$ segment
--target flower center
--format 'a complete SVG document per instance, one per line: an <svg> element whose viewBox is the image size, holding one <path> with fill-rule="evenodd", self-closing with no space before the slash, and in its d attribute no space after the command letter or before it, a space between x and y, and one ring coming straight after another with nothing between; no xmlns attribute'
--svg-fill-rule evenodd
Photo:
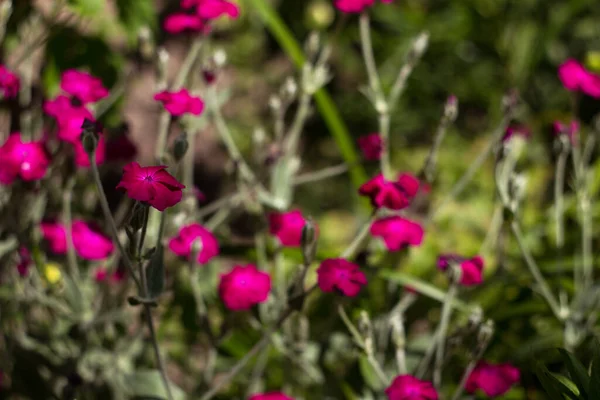
<svg viewBox="0 0 600 400"><path fill-rule="evenodd" d="M144 180L148 182L153 182L153 177L150 175L148 175L144 177Z"/></svg>

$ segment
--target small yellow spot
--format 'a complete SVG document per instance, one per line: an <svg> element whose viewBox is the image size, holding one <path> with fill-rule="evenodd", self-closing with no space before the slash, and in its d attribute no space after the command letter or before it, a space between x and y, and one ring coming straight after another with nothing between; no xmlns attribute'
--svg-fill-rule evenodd
<svg viewBox="0 0 600 400"><path fill-rule="evenodd" d="M48 262L44 267L44 275L47 281L51 284L55 284L61 281L62 277L62 276L59 264L52 262Z"/></svg>

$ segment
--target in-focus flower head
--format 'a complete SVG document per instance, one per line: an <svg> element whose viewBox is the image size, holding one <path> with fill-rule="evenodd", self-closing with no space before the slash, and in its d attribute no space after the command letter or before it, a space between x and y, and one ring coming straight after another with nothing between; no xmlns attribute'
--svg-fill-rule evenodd
<svg viewBox="0 0 600 400"><path fill-rule="evenodd" d="M198 97L194 97L190 95L187 89L183 88L176 92L171 92L165 91L155 94L154 99L161 102L166 110L173 116L180 116L186 113L190 113L194 115L200 115L204 108L204 102Z"/></svg>
<svg viewBox="0 0 600 400"><path fill-rule="evenodd" d="M123 170L123 176L117 188L125 189L129 197L138 201L147 203L158 210L163 211L167 208L173 206L181 201L182 195L182 189L186 187L179 182L171 175L166 171L167 166L160 166L142 167L136 162L132 162L125 166Z"/></svg>
<svg viewBox="0 0 600 400"><path fill-rule="evenodd" d="M370 228L370 232L372 236L382 238L388 250L393 251L398 251L410 246L418 246L422 243L424 232L423 228L419 223L397 216L389 216L377 220L373 222Z"/></svg>
<svg viewBox="0 0 600 400"><path fill-rule="evenodd" d="M409 206L419 189L419 180L410 174L404 173L399 175L397 181L387 181L382 174L379 174L364 184L359 188L359 194L365 196L369 197L374 207L379 208L384 207L393 210L400 210Z"/></svg>
<svg viewBox="0 0 600 400"><path fill-rule="evenodd" d="M85 150L82 142L80 140L72 142L74 153L74 157L76 166L84 168L90 167L90 162L88 154ZM98 136L98 140L95 152L95 156L96 164L100 165L104 163L106 154L106 145L104 136L105 135L101 134Z"/></svg>
<svg viewBox="0 0 600 400"><path fill-rule="evenodd" d="M173 34L177 34L185 32L196 33L207 33L210 31L210 27L205 24L204 20L195 14L179 13L175 13L166 17L163 26L166 32Z"/></svg>
<svg viewBox="0 0 600 400"><path fill-rule="evenodd" d="M359 266L346 260L341 258L335 259L327 259L322 262L317 270L318 284L321 290L325 292L331 292L335 290L346 296L353 297L358 294L362 286L367 285L367 279L364 273L361 271Z"/></svg>
<svg viewBox="0 0 600 400"><path fill-rule="evenodd" d="M221 275L219 287L219 294L226 307L232 310L248 310L254 305L264 302L268 297L271 287L271 279L268 273L259 271L255 265L248 264L244 266L236 265L229 273Z"/></svg>
<svg viewBox="0 0 600 400"><path fill-rule="evenodd" d="M580 128L580 124L577 120L573 120L568 124L558 121L553 122L553 126L554 134L557 136L566 135L564 136L568 137L571 144L575 144L577 140L578 133Z"/></svg>
<svg viewBox="0 0 600 400"><path fill-rule="evenodd" d="M44 146L42 142L23 142L20 132L15 132L10 135L6 141L0 148L0 183L7 185L12 184L18 177L25 181L34 181L42 179L45 175L50 162Z"/></svg>
<svg viewBox="0 0 600 400"><path fill-rule="evenodd" d="M266 393L261 393L252 395L248 400L294 400L293 398L286 395L280 392L270 392Z"/></svg>
<svg viewBox="0 0 600 400"><path fill-rule="evenodd" d="M360 13L367 9L375 4L375 0L334 0L335 7L342 12L347 13ZM381 3L392 3L394 0L381 0Z"/></svg>
<svg viewBox="0 0 600 400"><path fill-rule="evenodd" d="M302 231L306 224L306 220L300 210L293 210L285 213L281 213L273 212L268 215L269 229L270 234L277 237L282 245L288 247L298 247L301 245Z"/></svg>
<svg viewBox="0 0 600 400"><path fill-rule="evenodd" d="M445 271L453 264L459 265L461 269L461 276L460 283L464 286L472 286L480 284L483 282L483 274L484 262L482 257L478 256L467 258L454 254L444 254L439 256L437 263L439 269Z"/></svg>
<svg viewBox="0 0 600 400"><path fill-rule="evenodd" d="M466 383L465 388L468 393L473 393L480 388L487 396L492 397L501 396L510 390L510 388L520 380L520 371L515 367L509 364L492 364L481 360L469 376Z"/></svg>
<svg viewBox="0 0 600 400"><path fill-rule="evenodd" d="M93 224L85 222L81 220L74 220L72 226L72 231L73 245L77 254L82 258L88 260L103 260L110 256L114 250L114 245L111 239L103 233Z"/></svg>
<svg viewBox="0 0 600 400"><path fill-rule="evenodd" d="M237 19L240 14L239 6L232 1L224 0L181 0L181 7L185 9L195 8L198 16L207 21L216 19L222 16L227 16L232 19Z"/></svg>
<svg viewBox="0 0 600 400"><path fill-rule="evenodd" d="M357 142L365 160L375 161L380 159L383 151L383 143L381 137L379 133L372 133L367 135L359 137Z"/></svg>
<svg viewBox="0 0 600 400"><path fill-rule="evenodd" d="M20 80L18 76L10 70L4 65L0 65L0 91L4 98L15 98L19 92L20 84Z"/></svg>
<svg viewBox="0 0 600 400"><path fill-rule="evenodd" d="M93 103L98 101L108 96L109 92L103 85L102 81L98 78L94 77L88 73L72 69L63 72L61 79L60 86L62 90L79 100L82 104Z"/></svg>
<svg viewBox="0 0 600 400"><path fill-rule="evenodd" d="M205 264L211 259L219 254L219 245L217 240L211 232L198 223L192 223L192 224L182 227L176 237L172 238L169 242L169 249L179 256L189 259L194 253L193 244L197 242L201 246L200 251L197 255L197 262L200 264Z"/></svg>
<svg viewBox="0 0 600 400"><path fill-rule="evenodd" d="M600 76L589 71L577 61L573 59L569 59L559 66L558 73L559 77L564 87L570 91L579 91L592 97L596 98L600 98Z"/></svg>
<svg viewBox="0 0 600 400"><path fill-rule="evenodd" d="M43 107L44 111L49 115L54 117L57 123L58 129L58 135L59 139L70 142L78 142L82 132L81 127L85 119L96 121L89 110L77 102L64 95L59 95L54 100L46 101Z"/></svg>
<svg viewBox="0 0 600 400"><path fill-rule="evenodd" d="M421 380L411 375L400 375L395 377L390 386L384 390L389 400L438 400L438 394L431 382Z"/></svg>

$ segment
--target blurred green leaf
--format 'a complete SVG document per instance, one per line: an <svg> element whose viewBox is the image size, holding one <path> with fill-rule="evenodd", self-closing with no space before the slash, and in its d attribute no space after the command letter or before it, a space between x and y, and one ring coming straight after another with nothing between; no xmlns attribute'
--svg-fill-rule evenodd
<svg viewBox="0 0 600 400"><path fill-rule="evenodd" d="M559 351L566 365L572 380L575 384L584 397L587 396L588 389L589 385L589 378L587 370L575 356L571 353L565 349L559 348Z"/></svg>
<svg viewBox="0 0 600 400"><path fill-rule="evenodd" d="M600 343L597 338L594 338L592 346L593 346L593 358L592 363L591 374L589 382L589 394L588 398L591 400L600 399Z"/></svg>
<svg viewBox="0 0 600 400"><path fill-rule="evenodd" d="M572 393L564 384L560 381L541 363L537 362L535 366L534 371L550 400L564 400L563 394Z"/></svg>

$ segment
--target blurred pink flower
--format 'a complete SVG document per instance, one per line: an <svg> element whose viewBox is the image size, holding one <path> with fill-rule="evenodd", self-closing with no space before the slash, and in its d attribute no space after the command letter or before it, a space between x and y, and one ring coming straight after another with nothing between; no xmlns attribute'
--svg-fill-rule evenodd
<svg viewBox="0 0 600 400"><path fill-rule="evenodd" d="M327 259L322 262L317 270L318 280L318 284L321 290L325 292L331 292L335 290L346 296L353 297L358 294L362 286L367 285L367 279L364 273L361 271L359 266L346 260L341 258L335 259Z"/></svg>
<svg viewBox="0 0 600 400"><path fill-rule="evenodd" d="M196 198L199 203L201 203L205 201L206 200L206 196L204 194L199 188L195 186L192 190L193 190L194 197Z"/></svg>
<svg viewBox="0 0 600 400"><path fill-rule="evenodd" d="M195 7L198 16L204 20L211 20L216 19L222 16L227 16L233 19L239 18L240 13L239 6L233 2L226 0L181 0L181 7L187 9Z"/></svg>
<svg viewBox="0 0 600 400"><path fill-rule="evenodd" d="M163 103L164 108L173 116L180 116L186 113L190 113L196 115L200 115L204 108L204 102L198 97L192 97L186 89L182 89L176 92L171 92L165 91L155 94L154 99Z"/></svg>
<svg viewBox="0 0 600 400"><path fill-rule="evenodd" d="M357 141L361 151L365 160L373 161L380 160L383 149L383 143L381 137L379 133L372 133L367 135L359 137Z"/></svg>
<svg viewBox="0 0 600 400"><path fill-rule="evenodd" d="M0 148L0 183L7 185L11 184L19 177L25 181L33 181L42 179L45 175L50 162L44 146L42 142L23 142L19 132L15 132L10 134L7 140Z"/></svg>
<svg viewBox="0 0 600 400"><path fill-rule="evenodd" d="M409 246L419 246L422 242L424 233L423 229L419 223L397 216L389 216L377 220L373 222L370 228L370 232L372 236L382 238L388 250L393 251L398 251Z"/></svg>
<svg viewBox="0 0 600 400"><path fill-rule="evenodd" d="M83 143L78 140L73 142L72 142L74 153L74 157L76 166L86 168L90 167L90 162L89 157L83 146ZM106 151L106 147L104 135L100 134L98 137L98 141L95 154L96 158L96 164L99 165L103 164L105 160Z"/></svg>
<svg viewBox="0 0 600 400"><path fill-rule="evenodd" d="M182 189L186 187L179 182L171 175L166 171L167 166L160 166L142 167L136 162L132 162L125 166L123 170L123 176L117 188L125 189L129 197L140 202L145 202L160 211L164 211L167 208L173 206L181 201L182 195Z"/></svg>
<svg viewBox="0 0 600 400"><path fill-rule="evenodd" d="M63 224L56 222L52 222L48 221L46 222L42 222L40 226L42 236L48 243L50 249L52 253L59 255L66 254L67 250L66 234L66 230Z"/></svg>
<svg viewBox="0 0 600 400"><path fill-rule="evenodd" d="M56 120L58 128L58 135L59 139L70 142L78 142L81 135L83 122L86 118L93 122L95 120L90 111L80 104L64 95L59 95L54 100L46 101L43 106L44 110L48 115L53 116Z"/></svg>
<svg viewBox="0 0 600 400"><path fill-rule="evenodd" d="M98 283L107 282L113 284L119 283L123 280L125 275L123 270L120 268L115 271L111 274L109 272L106 267L98 267L94 272L94 280Z"/></svg>
<svg viewBox="0 0 600 400"><path fill-rule="evenodd" d="M565 135L569 138L571 144L575 144L577 140L577 136L580 128L580 124L577 120L573 120L568 124L558 121L554 121L553 126L554 132L556 136Z"/></svg>
<svg viewBox="0 0 600 400"><path fill-rule="evenodd" d="M182 227L176 237L172 238L169 242L169 249L179 256L189 259L194 252L192 246L195 242L199 243L201 251L197 254L197 262L201 264L205 264L211 259L219 254L219 245L217 240L211 232L198 223L192 223L192 224Z"/></svg>
<svg viewBox="0 0 600 400"><path fill-rule="evenodd" d="M419 188L419 181L413 176L407 173L399 174L397 181L386 181L382 174L379 174L364 184L359 189L359 194L370 198L374 207L379 208L383 207L394 210L400 210L408 207L410 203L417 193Z"/></svg>
<svg viewBox="0 0 600 400"><path fill-rule="evenodd" d="M16 97L19 91L20 85L20 80L18 76L10 70L4 65L0 65L0 91L4 98L12 98Z"/></svg>
<svg viewBox="0 0 600 400"><path fill-rule="evenodd" d="M521 125L514 125L507 128L502 140L505 141L511 140L510 139L515 136L518 135L526 139L527 139L531 136L531 132L529 128L525 126Z"/></svg>
<svg viewBox="0 0 600 400"><path fill-rule="evenodd" d="M491 364L484 361L480 361L470 375L466 383L465 388L468 393L474 393L477 389L481 389L488 397L495 397L500 396L508 392L510 388L520 380L520 371L515 367L509 364Z"/></svg>
<svg viewBox="0 0 600 400"><path fill-rule="evenodd" d="M269 274L258 270L255 265L248 264L244 266L236 265L229 273L221 275L219 287L219 294L226 307L232 310L245 310L250 309L253 305L264 302L268 297L271 287L271 279Z"/></svg>
<svg viewBox="0 0 600 400"><path fill-rule="evenodd" d="M248 400L295 400L291 397L287 396L284 394L280 392L270 392L268 393L261 393L252 395Z"/></svg>
<svg viewBox="0 0 600 400"><path fill-rule="evenodd" d="M452 263L459 264L462 272L460 283L464 286L472 286L480 284L484 281L482 275L484 266L484 262L483 258L479 256L475 256L469 259L455 254L445 254L439 256L437 263L439 269L445 271Z"/></svg>
<svg viewBox="0 0 600 400"><path fill-rule="evenodd" d="M73 220L72 231L73 245L77 254L82 258L88 260L102 260L111 255L114 250L114 245L111 239L103 233L93 224L89 224L81 220Z"/></svg>
<svg viewBox="0 0 600 400"><path fill-rule="evenodd" d="M306 220L300 210L293 210L286 213L281 213L273 212L268 215L269 225L269 233L277 237L282 245L288 247L298 247L301 245L302 231L306 223Z"/></svg>
<svg viewBox="0 0 600 400"><path fill-rule="evenodd" d="M570 91L580 91L594 98L600 98L600 76L597 75L585 69L586 68L577 61L573 59L569 59L559 66L558 73L560 80L565 88Z"/></svg>
<svg viewBox="0 0 600 400"><path fill-rule="evenodd" d="M18 249L19 261L17 265L17 270L20 276L23 277L27 276L32 261L30 252L26 247L22 246Z"/></svg>
<svg viewBox="0 0 600 400"><path fill-rule="evenodd" d="M76 98L83 104L96 102L108 96L109 92L103 85L101 80L87 73L72 69L62 72L60 86L62 90Z"/></svg>
<svg viewBox="0 0 600 400"><path fill-rule="evenodd" d="M339 10L345 13L361 13L366 9L374 5L375 0L334 0L335 7ZM381 0L382 3L392 3L394 0Z"/></svg>
<svg viewBox="0 0 600 400"><path fill-rule="evenodd" d="M184 32L198 32L207 33L209 30L209 26L205 24L203 20L197 15L193 15L184 13L175 13L166 17L165 21L163 26L166 32L173 34L178 34Z"/></svg>
<svg viewBox="0 0 600 400"><path fill-rule="evenodd" d="M389 400L438 400L438 394L431 382L421 380L411 375L400 375L395 377L390 386L384 390Z"/></svg>

